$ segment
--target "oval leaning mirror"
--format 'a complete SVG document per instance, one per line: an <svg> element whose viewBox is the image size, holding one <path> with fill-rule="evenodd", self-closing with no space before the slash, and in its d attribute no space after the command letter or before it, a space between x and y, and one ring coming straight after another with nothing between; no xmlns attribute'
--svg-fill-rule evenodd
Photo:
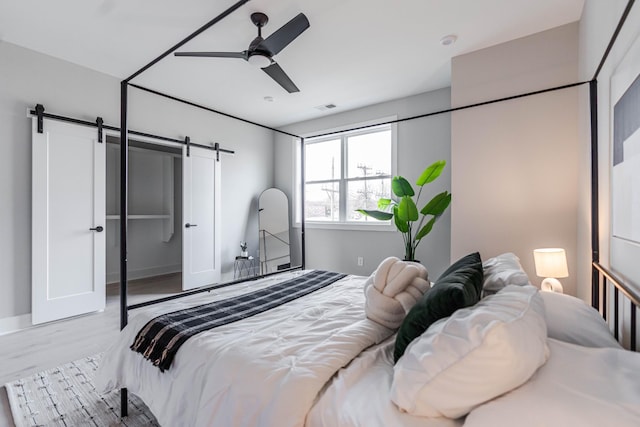
<svg viewBox="0 0 640 427"><path fill-rule="evenodd" d="M289 205L288 198L285 193L276 188L270 188L260 193L258 210L259 214L259 246L260 274L266 274L290 268L291 267L290 248L290 242Z"/></svg>

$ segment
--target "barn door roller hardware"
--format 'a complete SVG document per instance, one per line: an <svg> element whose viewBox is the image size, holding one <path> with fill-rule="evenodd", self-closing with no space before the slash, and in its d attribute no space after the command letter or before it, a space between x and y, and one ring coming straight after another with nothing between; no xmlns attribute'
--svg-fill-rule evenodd
<svg viewBox="0 0 640 427"><path fill-rule="evenodd" d="M103 142L103 120L101 117L97 117L96 121L96 125L98 130L98 142L101 143Z"/></svg>
<svg viewBox="0 0 640 427"><path fill-rule="evenodd" d="M37 132L41 134L42 132L43 134L43 120L44 106L41 104L37 104L35 108L35 112L37 116Z"/></svg>

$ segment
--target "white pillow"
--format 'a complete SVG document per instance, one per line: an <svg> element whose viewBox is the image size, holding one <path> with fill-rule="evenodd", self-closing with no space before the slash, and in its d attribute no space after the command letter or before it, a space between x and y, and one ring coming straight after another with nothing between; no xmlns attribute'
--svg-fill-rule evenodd
<svg viewBox="0 0 640 427"><path fill-rule="evenodd" d="M621 348L620 344L616 341L607 324L599 313L583 301L572 296L553 292L540 292L545 306L548 337L587 347L604 347Z"/></svg>
<svg viewBox="0 0 640 427"><path fill-rule="evenodd" d="M526 384L473 410L465 419L464 427L509 427L572 426L585 427L640 427L640 388L638 384L638 372L640 372L640 354L620 349L604 348L590 348L548 339L551 355L548 362L536 372Z"/></svg>
<svg viewBox="0 0 640 427"><path fill-rule="evenodd" d="M548 358L543 302L536 288L529 286L507 286L502 291L481 301L473 307L457 310L452 316L434 323L423 335L412 342L394 367L394 375L391 390L391 399L402 410L417 416L457 418L466 414L475 407L524 383Z"/></svg>
<svg viewBox="0 0 640 427"><path fill-rule="evenodd" d="M493 294L508 285L520 285L518 286L532 285L527 275L522 268L519 258L514 253L505 253L489 259L483 262L484 277L483 288L483 296Z"/></svg>

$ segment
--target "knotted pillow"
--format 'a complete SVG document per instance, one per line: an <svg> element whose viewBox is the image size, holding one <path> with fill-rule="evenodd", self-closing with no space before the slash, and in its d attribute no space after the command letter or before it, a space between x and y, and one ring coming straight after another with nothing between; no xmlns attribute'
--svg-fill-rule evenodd
<svg viewBox="0 0 640 427"><path fill-rule="evenodd" d="M398 329L406 314L410 310L429 288L428 273L425 267L416 263L402 261L395 257L389 257L382 261L375 272L371 275L365 283L364 291L366 296L365 313L368 318L391 329Z"/></svg>

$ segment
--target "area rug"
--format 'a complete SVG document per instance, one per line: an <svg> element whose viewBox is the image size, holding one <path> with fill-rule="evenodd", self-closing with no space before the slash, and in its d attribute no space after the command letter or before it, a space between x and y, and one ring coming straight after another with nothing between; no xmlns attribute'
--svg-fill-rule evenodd
<svg viewBox="0 0 640 427"><path fill-rule="evenodd" d="M68 363L62 366L41 372L26 378L5 384L14 421L16 427L56 426L91 426L100 427L123 426L134 427L160 426L150 411L138 397L129 393L129 416L120 419L120 395L117 390L103 395L97 393L93 384L94 375L102 354Z"/></svg>

